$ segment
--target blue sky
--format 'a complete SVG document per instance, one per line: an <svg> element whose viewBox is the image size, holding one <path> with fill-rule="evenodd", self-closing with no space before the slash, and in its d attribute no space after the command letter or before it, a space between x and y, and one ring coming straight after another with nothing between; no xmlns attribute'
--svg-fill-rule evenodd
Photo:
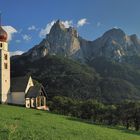
<svg viewBox="0 0 140 140"><path fill-rule="evenodd" d="M127 34L131 34L135 33L140 37L140 0L0 0L0 10L2 13L2 24L6 26L11 26L16 30L12 31L17 33L12 34L12 38L9 43L10 51L17 51L15 50L25 51L37 44L42 40L42 35L40 38L40 32L47 28L46 26L53 21L59 19L63 21L67 24L74 26L78 31L81 36L89 40L93 40L102 35L106 31L114 27L119 27L123 29ZM77 22L83 19L81 26L77 26Z"/></svg>

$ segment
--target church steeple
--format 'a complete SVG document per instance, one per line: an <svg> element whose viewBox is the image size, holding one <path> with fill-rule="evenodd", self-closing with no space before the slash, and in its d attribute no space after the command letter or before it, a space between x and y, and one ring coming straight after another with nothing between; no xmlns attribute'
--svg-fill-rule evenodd
<svg viewBox="0 0 140 140"><path fill-rule="evenodd" d="M7 103L9 99L10 87L10 55L8 49L8 44L7 40L8 36L7 32L2 28L1 19L1 13L0 15L0 84L1 82L0 87L0 102L5 103Z"/></svg>

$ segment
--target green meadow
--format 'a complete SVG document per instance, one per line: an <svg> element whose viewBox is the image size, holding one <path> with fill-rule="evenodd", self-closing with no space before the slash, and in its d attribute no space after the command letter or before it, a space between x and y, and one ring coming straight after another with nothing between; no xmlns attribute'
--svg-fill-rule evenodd
<svg viewBox="0 0 140 140"><path fill-rule="evenodd" d="M5 105L0 105L0 140L140 140L140 132L130 131L125 130L127 129L116 127L106 127L108 126L90 124L85 122L80 121L80 120L65 116L53 114L45 111L41 111L32 109L27 109L22 107L18 107Z"/></svg>

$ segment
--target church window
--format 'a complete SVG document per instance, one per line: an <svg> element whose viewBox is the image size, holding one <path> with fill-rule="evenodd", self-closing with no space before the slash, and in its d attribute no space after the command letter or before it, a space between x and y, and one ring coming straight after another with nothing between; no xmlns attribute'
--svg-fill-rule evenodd
<svg viewBox="0 0 140 140"><path fill-rule="evenodd" d="M4 54L4 59L7 60L8 56L7 58L7 54Z"/></svg>
<svg viewBox="0 0 140 140"><path fill-rule="evenodd" d="M8 67L7 63L4 63L4 68L7 69L8 69Z"/></svg>

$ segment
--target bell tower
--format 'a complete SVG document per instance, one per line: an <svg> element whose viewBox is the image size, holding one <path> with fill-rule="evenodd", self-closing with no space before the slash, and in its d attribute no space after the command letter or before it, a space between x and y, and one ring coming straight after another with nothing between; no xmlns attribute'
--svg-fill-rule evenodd
<svg viewBox="0 0 140 140"><path fill-rule="evenodd" d="M6 31L2 28L1 21L1 14L0 17L0 102L3 103L7 103L9 99L10 89L10 55L8 49L8 44L7 40L8 36Z"/></svg>

